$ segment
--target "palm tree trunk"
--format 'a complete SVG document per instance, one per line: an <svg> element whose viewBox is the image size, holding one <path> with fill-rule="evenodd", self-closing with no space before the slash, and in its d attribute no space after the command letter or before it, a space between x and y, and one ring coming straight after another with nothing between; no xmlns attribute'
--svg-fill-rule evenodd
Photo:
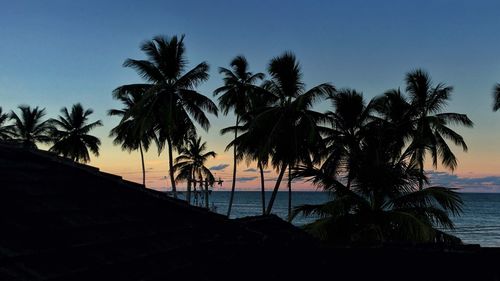
<svg viewBox="0 0 500 281"><path fill-rule="evenodd" d="M236 175L237 160L236 156L237 150L235 143L233 146L233 174L232 185L231 190L230 197L227 214L227 217L230 217L234 196L235 189ZM235 140L237 137L237 129L239 121L239 115L236 116L236 117Z"/></svg>
<svg viewBox="0 0 500 281"><path fill-rule="evenodd" d="M198 203L198 195L196 187L197 183L196 178L196 176L193 170L193 177L192 175L193 183L194 200L194 203L197 207Z"/></svg>
<svg viewBox="0 0 500 281"><path fill-rule="evenodd" d="M416 152L417 154L417 158L418 166L420 174L419 177L420 175L418 182L419 180L419 191L423 189L423 184L424 166L424 160L422 156L424 152L420 151L420 149Z"/></svg>
<svg viewBox="0 0 500 281"><path fill-rule="evenodd" d="M191 204L191 193L192 177L192 173L190 173L187 183L187 189L186 200L189 205Z"/></svg>
<svg viewBox="0 0 500 281"><path fill-rule="evenodd" d="M259 160L258 162L258 166L260 171L261 183L261 190L262 208L262 214L264 215L266 211L265 200L265 187L264 174L262 164Z"/></svg>
<svg viewBox="0 0 500 281"><path fill-rule="evenodd" d="M287 164L284 164L278 176L274 189L267 207L266 214L268 215L271 213L274 202L279 188L281 182L287 167Z"/></svg>
<svg viewBox="0 0 500 281"><path fill-rule="evenodd" d="M174 177L173 160L173 155L172 142L170 138L171 137L167 137L168 152L169 168L170 181L171 181L173 197L176 198L177 198L176 190L176 186Z"/></svg>
<svg viewBox="0 0 500 281"><path fill-rule="evenodd" d="M291 221L292 207L292 190L291 186L292 182L291 175L291 165L289 165L288 168L288 221Z"/></svg>
<svg viewBox="0 0 500 281"><path fill-rule="evenodd" d="M208 178L205 178L205 208L209 209L209 197L208 182Z"/></svg>
<svg viewBox="0 0 500 281"><path fill-rule="evenodd" d="M423 163L421 163L419 168L420 170L419 185L419 190L420 192L423 188L423 178L424 172Z"/></svg>
<svg viewBox="0 0 500 281"><path fill-rule="evenodd" d="M142 145L143 144L139 143L139 147L141 158L142 167L143 181L143 187L146 187L145 174L145 166L143 152Z"/></svg>

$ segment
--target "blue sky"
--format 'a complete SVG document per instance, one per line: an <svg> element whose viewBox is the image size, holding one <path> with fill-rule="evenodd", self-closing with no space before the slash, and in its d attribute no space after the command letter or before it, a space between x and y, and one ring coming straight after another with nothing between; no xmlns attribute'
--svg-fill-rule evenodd
<svg viewBox="0 0 500 281"><path fill-rule="evenodd" d="M436 82L443 82L456 87L448 111L467 113L476 125L473 130L458 129L464 136L470 147L469 154L457 153L461 161L457 173L465 177L500 176L500 148L497 144L500 137L500 113L491 112L491 90L495 82L500 82L500 40L499 1L304 1L10 1L2 3L0 11L0 104L7 111L23 103L46 107L50 117L55 116L60 108L78 102L95 110L95 118L103 119L105 126L95 132L103 139L103 152L92 164L124 175L136 173L141 166L128 167L136 158L112 146L107 134L117 121L106 116L106 110L120 106L111 97L111 91L119 85L141 81L134 72L121 66L125 58L144 58L139 49L140 42L159 34L167 35L184 34L188 58L192 65L206 60L211 66L211 79L199 87L199 91L209 96L222 83L216 67L226 66L235 55L244 54L248 59L253 70L264 72L269 59L287 50L293 51L300 60L306 84L312 86L324 82L330 82L340 88L351 87L363 92L368 99L391 88L403 87L404 74L410 70L419 67L427 69ZM223 152L230 136L219 136L218 131L234 122L233 116L211 120L213 125L210 132L203 135L212 149L219 153L212 166L231 163L230 154ZM159 180L165 157L158 158L152 151L148 156L149 169L159 171L153 176ZM230 166L218 173L226 176L232 170ZM256 175L249 171L240 176L249 179ZM327 110L326 105L318 105L317 110Z"/></svg>

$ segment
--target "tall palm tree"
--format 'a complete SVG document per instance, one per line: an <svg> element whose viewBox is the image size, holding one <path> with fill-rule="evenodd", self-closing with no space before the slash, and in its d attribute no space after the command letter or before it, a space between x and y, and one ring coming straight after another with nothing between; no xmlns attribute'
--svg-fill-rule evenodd
<svg viewBox="0 0 500 281"><path fill-rule="evenodd" d="M261 112L265 108L276 102L276 97L263 89L259 87L255 87L253 90L248 102L249 110L240 116L240 125L227 127L222 129L220 133L224 134L237 131L244 134L237 137L227 145L226 150L227 151L233 147L238 147L236 158L239 160L245 159L248 166L253 162L256 162L260 173L261 191L262 214L265 215L266 211L265 186L264 169L269 165L269 155L264 151L262 149L265 143L265 138L257 138L253 139L251 134L247 132L254 120Z"/></svg>
<svg viewBox="0 0 500 281"><path fill-rule="evenodd" d="M200 184L200 188L201 190L204 179L212 184L216 180L211 172L205 165L206 161L210 158L215 158L217 154L213 151L206 152L207 147L206 142L202 142L200 137L191 136L186 142L186 145L181 148L179 156L175 160L174 171L177 171L176 182L187 181L188 186L186 199L189 204L191 203L191 184L199 180ZM208 208L208 185L205 185L205 207Z"/></svg>
<svg viewBox="0 0 500 281"><path fill-rule="evenodd" d="M494 101L493 110L496 111L499 109L500 109L500 82L499 84L498 82L494 88L493 95L494 93Z"/></svg>
<svg viewBox="0 0 500 281"><path fill-rule="evenodd" d="M10 116L6 113L3 113L2 111L2 107L0 107L0 140L8 140L12 139L13 135L13 125L9 124L7 124L9 117Z"/></svg>
<svg viewBox="0 0 500 281"><path fill-rule="evenodd" d="M240 55L234 58L230 63L231 69L220 67L218 72L224 76L224 86L217 88L214 92L214 96L221 94L218 99L220 107L224 115L227 115L232 108L236 116L236 122L235 127L238 128L241 116L250 110L250 96L255 90L255 83L264 78L264 73L258 73L254 74L248 71L248 63L245 57ZM234 196L236 180L237 158L237 147L236 144L233 148L233 176L229 203L228 206L227 216L230 216ZM234 139L238 138L238 130L234 129Z"/></svg>
<svg viewBox="0 0 500 281"><path fill-rule="evenodd" d="M156 140L156 136L151 130L148 132L143 129L143 124L138 112L134 111L135 106L140 102L143 97L144 93L140 88L135 91L130 92L125 95L122 93L116 93L114 97L122 102L124 108L120 109L113 109L108 111L108 115L113 116L118 116L122 118L119 124L110 131L110 136L114 138L113 143L116 145L121 145L122 150L128 151L129 153L134 150L139 150L141 158L142 178L143 186L146 187L146 175L143 150L147 152L153 140Z"/></svg>
<svg viewBox="0 0 500 281"><path fill-rule="evenodd" d="M14 139L20 142L24 147L31 148L37 148L37 143L49 143L51 140L49 133L51 127L49 122L42 120L45 115L45 108L41 109L37 107L32 108L26 105L20 105L18 107L20 111L20 115L18 115L12 110L9 117L14 121L13 130Z"/></svg>
<svg viewBox="0 0 500 281"><path fill-rule="evenodd" d="M457 145L461 146L464 152L468 149L463 137L447 126L451 124L472 127L473 123L465 114L451 113L444 113L442 112L450 97L453 88L442 83L433 86L430 76L423 70L418 69L410 72L406 75L406 90L409 95L410 99L412 114L412 119L414 124L411 138L411 142L406 153L412 155L412 159L417 165L423 174L425 157L427 153L431 154L433 166L437 168L438 160L441 159L441 164L446 168L453 170L457 167L457 161L456 157L446 142L446 139L450 140ZM424 181L420 180L419 189L423 188Z"/></svg>
<svg viewBox="0 0 500 281"><path fill-rule="evenodd" d="M63 115L59 115L57 119L50 119L49 121L53 126L51 133L53 145L49 150L63 156L75 161L86 163L90 161L89 149L95 156L99 156L99 147L101 143L97 137L89 134L91 130L102 125L100 120L90 123L88 121L88 117L93 113L93 109L84 109L80 103L78 103L73 105L70 112L65 106L60 111Z"/></svg>
<svg viewBox="0 0 500 281"><path fill-rule="evenodd" d="M264 107L251 124L248 132L250 140L261 140L262 147L260 148L262 155L270 155L272 164L279 172L277 180L267 208L266 213L270 213L283 177L289 166L293 168L298 163L310 161L311 148L317 145L321 140L317 126L318 122L325 117L320 113L311 110L313 103L319 99L331 94L335 91L334 87L326 82L306 91L301 78L302 74L298 63L292 53L287 52L282 55L271 60L267 70L272 78L264 83L263 88L275 97L276 101L273 105ZM288 181L289 203L289 215L291 215L291 182L292 178L289 174Z"/></svg>
<svg viewBox="0 0 500 281"><path fill-rule="evenodd" d="M187 134L194 134L196 129L193 120L207 131L210 126L209 119L205 116L205 111L217 116L218 108L210 99L196 91L197 86L208 79L208 64L204 62L187 71L187 61L185 55L184 36L179 37L175 36L170 38L156 35L152 40L142 43L141 50L147 55L147 60L126 59L123 66L133 68L141 77L145 79L147 83L123 85L114 91L118 94L140 88L144 93L144 99L137 105L135 110L141 113L141 117L144 121L144 127L147 131L151 129L155 131L158 137L158 151L161 152L166 143L168 152L169 174L174 197L176 197L176 187L173 168L173 151L181 146Z"/></svg>

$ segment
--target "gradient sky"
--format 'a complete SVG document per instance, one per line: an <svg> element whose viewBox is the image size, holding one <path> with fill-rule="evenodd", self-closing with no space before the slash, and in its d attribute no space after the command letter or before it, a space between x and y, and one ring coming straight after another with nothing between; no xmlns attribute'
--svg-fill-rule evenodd
<svg viewBox="0 0 500 281"><path fill-rule="evenodd" d="M310 87L323 82L332 82L337 88L350 87L362 91L367 99L383 93L387 89L402 87L405 73L415 68L422 68L429 71L435 82L443 82L455 88L448 110L467 114L475 123L475 129L457 129L465 138L470 148L467 154L457 151L460 162L454 174L441 170L431 176L437 183L464 187L469 191L500 191L500 112L492 112L492 87L500 78L500 1L460 1L454 0L410 1L180 1L24 1L3 1L0 11L0 106L9 111L20 104L45 106L49 117L55 117L61 107L79 102L95 111L93 118L103 120L104 126L94 132L102 139L101 155L89 164L132 180L141 181L139 154L123 152L113 145L107 133L119 121L105 116L108 109L121 107L111 96L111 91L119 85L142 81L134 71L121 66L126 58L144 59L139 49L140 43L157 35L186 34L187 55L192 66L204 60L211 65L211 79L198 89L208 97L222 83L216 67L226 66L235 55L245 54L252 70L265 72L267 61L287 50L293 51L300 60L306 84ZM230 187L232 155L223 151L231 136L219 136L219 129L234 124L234 116L211 118L212 126L209 132L201 134L210 148L220 154L207 165L218 168L217 175L225 179L224 188ZM166 153L159 156L153 148L147 156L148 186L165 189L167 170ZM243 163L239 169L239 186L248 189L257 186L257 173ZM325 111L328 106L320 105L316 110ZM267 176L271 179L275 173L271 172ZM297 184L299 188L308 188L302 184Z"/></svg>

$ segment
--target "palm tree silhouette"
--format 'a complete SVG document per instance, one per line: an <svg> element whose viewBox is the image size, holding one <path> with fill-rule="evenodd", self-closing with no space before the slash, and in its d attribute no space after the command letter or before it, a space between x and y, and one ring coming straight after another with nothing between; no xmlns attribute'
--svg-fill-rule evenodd
<svg viewBox="0 0 500 281"><path fill-rule="evenodd" d="M236 116L236 122L234 132L234 139L238 138L238 129L241 116L251 110L250 105L250 100L252 92L254 92L256 88L255 84L258 80L262 80L264 77L264 73L258 73L254 74L248 71L248 62L244 56L237 56L230 62L231 70L220 66L219 73L224 75L224 86L217 88L214 92L215 97L220 94L222 95L218 98L220 108L223 112L224 116L228 114L229 110L233 110ZM233 145L233 176L230 197L228 207L227 216L230 216L234 196L236 179L237 158L237 146ZM224 130L221 132L228 132Z"/></svg>
<svg viewBox="0 0 500 281"><path fill-rule="evenodd" d="M19 105L20 115L18 115L12 110L9 117L14 121L13 130L14 139L19 141L24 147L31 148L37 148L37 143L49 143L51 140L49 133L51 126L47 121L42 121L42 119L45 115L45 109L40 109L37 107L32 108L26 105Z"/></svg>
<svg viewBox="0 0 500 281"><path fill-rule="evenodd" d="M183 40L184 36L179 37L175 36L170 38L158 36L142 44L141 49L147 56L147 60L140 60L128 59L124 62L124 66L133 68L148 83L123 85L114 91L119 94L139 88L145 93L144 98L135 109L140 112L146 130L154 130L158 137L158 151L161 152L166 143L168 151L169 174L172 187L173 196L176 197L176 187L173 168L173 150L180 147L184 138L189 134L194 134L196 129L193 120L207 131L210 125L204 111L217 115L218 110L215 104L208 98L195 90L198 85L208 79L208 64L203 62L186 72L187 64Z"/></svg>
<svg viewBox="0 0 500 281"><path fill-rule="evenodd" d="M185 146L180 149L180 154L175 160L174 171L177 171L176 182L187 181L188 186L186 199L189 204L191 203L191 183L194 183L194 188L196 188L196 179L198 179L200 183L200 190L204 189L202 185L204 179L211 184L213 184L215 180L213 175L209 169L205 165L206 162L210 157L215 158L217 154L213 151L206 152L206 142L201 143L201 137L192 136L187 139ZM205 200L205 207L208 208L208 185L205 185L205 192L204 196Z"/></svg>
<svg viewBox="0 0 500 281"><path fill-rule="evenodd" d="M286 171L289 167L288 186L289 204L289 218L291 214L291 186L292 178L289 171L295 165L303 161L310 162L311 148L320 143L321 137L317 128L317 123L324 117L321 113L311 110L313 103L317 100L335 92L334 87L326 82L306 91L301 78L302 74L298 63L292 53L287 52L282 55L271 60L267 69L272 79L264 82L263 87L270 94L275 96L276 101L273 105L264 107L251 124L249 128L249 139L253 140L262 139L261 151L262 155L270 155L271 163L279 172L266 212L270 214L281 182Z"/></svg>
<svg viewBox="0 0 500 281"><path fill-rule="evenodd" d="M366 126L373 118L374 107L372 102L366 105L362 93L349 89L342 89L328 97L334 110L326 112L326 123L330 125L326 127L320 127L321 132L324 137L324 141L327 146L326 151L322 153L325 158L322 165L322 169L333 174L346 174L347 188L350 188L351 182L356 175L358 155L363 144L363 139L367 133Z"/></svg>
<svg viewBox="0 0 500 281"><path fill-rule="evenodd" d="M420 180L428 181L418 166L413 164L408 157L403 157L400 150L399 157L395 157L392 143L399 140L394 140L394 136L387 133L384 123L370 123L371 133L364 137L363 145L357 156L359 170L352 179L352 186L348 187L328 170L302 166L297 173L300 176L309 177L314 184L331 193L333 199L327 203L316 205L303 205L294 209L294 216L298 214L319 216L318 220L306 226L307 230L330 243L350 244L355 243L379 243L389 241L436 242L460 243L459 239L443 232L439 229L453 229L454 225L448 214L457 215L461 212L462 202L458 193L443 187L430 187L417 191Z"/></svg>
<svg viewBox="0 0 500 281"><path fill-rule="evenodd" d="M493 95L494 93L494 103L493 110L496 111L499 109L500 109L500 83L497 83L495 87L494 88Z"/></svg>
<svg viewBox="0 0 500 281"><path fill-rule="evenodd" d="M0 141L3 140L11 140L13 136L13 125L7 123L9 119L9 115L7 113L3 113L2 111L2 107L0 107Z"/></svg>
<svg viewBox="0 0 500 281"><path fill-rule="evenodd" d="M221 130L221 134L224 134L237 131L242 133L227 145L225 151L229 150L233 147L238 146L236 158L239 160L245 159L248 167L252 162L256 162L260 173L261 191L262 214L264 215L266 212L265 187L264 170L269 164L269 155L262 149L265 145L266 139L255 134L251 135L248 131L252 123L259 114L267 107L276 102L276 98L277 97L260 87L254 87L248 101L248 111L240 116L240 125L227 127Z"/></svg>
<svg viewBox="0 0 500 281"><path fill-rule="evenodd" d="M146 175L143 150L147 152L153 140L157 141L156 136L151 129L148 133L144 130L142 121L139 114L135 109L143 97L144 93L140 87L134 90L136 91L128 92L127 94L115 92L114 97L122 102L124 108L120 109L113 109L108 111L108 115L113 116L118 116L122 118L119 124L110 131L110 136L114 138L113 143L116 145L121 145L122 150L128 151L129 153L134 150L139 150L141 158L142 176L142 182L144 187L146 187Z"/></svg>
<svg viewBox="0 0 500 281"><path fill-rule="evenodd" d="M100 120L88 124L88 117L93 113L93 109L84 109L80 103L72 105L71 112L64 106L60 111L63 115L59 115L57 119L50 119L49 121L53 126L51 133L53 145L49 150L65 157L69 158L74 161L86 163L90 161L89 149L95 156L99 156L99 147L101 143L97 137L89 134L91 130L99 126L103 126Z"/></svg>
<svg viewBox="0 0 500 281"><path fill-rule="evenodd" d="M423 70L418 69L410 72L406 76L406 90L410 97L411 109L411 119L413 123L413 131L411 135L412 140L408 148L406 153L411 154L413 160L417 165L423 174L425 155L430 152L434 168L437 167L439 158L441 159L441 164L446 168L453 170L457 167L457 161L456 157L446 142L446 139L450 140L455 144L461 146L464 152L468 149L463 137L447 126L451 124L472 127L473 123L465 114L451 113L441 113L447 103L452 92L453 88L440 83L433 87L430 76ZM420 179L419 189L423 189L423 181Z"/></svg>

